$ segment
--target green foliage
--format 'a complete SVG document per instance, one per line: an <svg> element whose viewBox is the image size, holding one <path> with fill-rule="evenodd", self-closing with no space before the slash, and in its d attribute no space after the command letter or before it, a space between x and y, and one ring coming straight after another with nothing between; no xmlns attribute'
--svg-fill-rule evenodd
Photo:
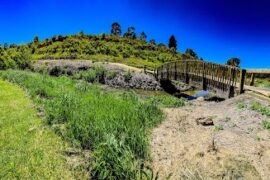
<svg viewBox="0 0 270 180"><path fill-rule="evenodd" d="M113 78L117 77L117 74L119 74L115 71L108 71L106 74L106 78L110 80L115 79Z"/></svg>
<svg viewBox="0 0 270 180"><path fill-rule="evenodd" d="M141 101L137 96L132 93L116 94L103 90L97 86L88 84L81 81L72 80L67 77L51 77L47 75L20 71L6 71L0 72L0 76L21 86L27 90L36 104L44 109L47 122L52 125L61 125L63 128L57 131L62 137L70 142L74 145L87 149L91 149L94 155L91 167L91 174L93 179L135 179L138 175L143 161L149 157L148 150L148 139L147 135L152 127L156 126L162 120L163 114L156 105L147 101Z"/></svg>
<svg viewBox="0 0 270 180"><path fill-rule="evenodd" d="M242 110L248 107L247 106L243 101L237 103L237 108L238 110Z"/></svg>
<svg viewBox="0 0 270 180"><path fill-rule="evenodd" d="M214 131L220 131L224 129L222 125L215 125L214 127Z"/></svg>
<svg viewBox="0 0 270 180"><path fill-rule="evenodd" d="M181 99L175 97L169 96L151 96L147 98L147 101L152 104L154 104L158 106L169 108L173 108L185 106L187 103L187 101L186 100L181 98Z"/></svg>
<svg viewBox="0 0 270 180"><path fill-rule="evenodd" d="M251 110L252 110L256 111L262 114L263 115L270 116L270 108L261 104L258 102L254 102L256 101L252 102L251 107L250 106Z"/></svg>
<svg viewBox="0 0 270 180"><path fill-rule="evenodd" d="M137 38L136 37L135 27L131 26L130 28L129 26L126 33L124 33L123 37L133 39L133 40Z"/></svg>
<svg viewBox="0 0 270 180"><path fill-rule="evenodd" d="M147 36L145 32L141 32L140 36L139 37L140 40L145 42L147 38Z"/></svg>
<svg viewBox="0 0 270 180"><path fill-rule="evenodd" d="M226 64L231 66L240 67L240 59L238 58L230 58L227 62Z"/></svg>
<svg viewBox="0 0 270 180"><path fill-rule="evenodd" d="M130 70L128 70L128 71L124 73L123 77L124 77L125 82L129 82L132 78L132 74Z"/></svg>
<svg viewBox="0 0 270 180"><path fill-rule="evenodd" d="M118 36L120 36L122 32L120 24L118 22L114 22L111 26L111 35Z"/></svg>
<svg viewBox="0 0 270 180"><path fill-rule="evenodd" d="M270 121L266 120L264 120L264 122L263 120L261 124L264 129L270 130Z"/></svg>
<svg viewBox="0 0 270 180"><path fill-rule="evenodd" d="M177 47L177 43L176 39L174 35L172 35L169 40L168 47L170 48L174 48L176 51Z"/></svg>
<svg viewBox="0 0 270 180"><path fill-rule="evenodd" d="M106 73L105 68L103 66L99 65L95 66L93 68L86 71L80 71L76 73L73 77L76 79L81 79L91 83L97 82L98 83L103 83L105 79Z"/></svg>
<svg viewBox="0 0 270 180"><path fill-rule="evenodd" d="M198 59L198 57L196 53L193 49L188 48L187 50L186 48L185 54L187 58L196 59Z"/></svg>
<svg viewBox="0 0 270 180"><path fill-rule="evenodd" d="M23 69L30 68L32 63L32 57L30 49L26 46L17 46L19 47L10 48L5 50L0 47L0 69L18 68Z"/></svg>

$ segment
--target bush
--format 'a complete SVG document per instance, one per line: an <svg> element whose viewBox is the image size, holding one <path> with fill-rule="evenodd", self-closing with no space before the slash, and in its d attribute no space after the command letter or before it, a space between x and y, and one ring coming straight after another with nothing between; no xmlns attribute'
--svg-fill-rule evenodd
<svg viewBox="0 0 270 180"><path fill-rule="evenodd" d="M109 71L106 75L106 78L109 80L111 80L115 78L116 76L117 78L117 72L113 71Z"/></svg>
<svg viewBox="0 0 270 180"><path fill-rule="evenodd" d="M73 77L76 79L81 79L91 83L97 82L98 83L104 83L106 74L106 71L104 67L100 65L97 65L93 67L93 68L86 71L80 71L76 73Z"/></svg>
<svg viewBox="0 0 270 180"><path fill-rule="evenodd" d="M127 82L128 83L132 78L132 74L130 70L126 71L128 72L125 72L123 76L126 83Z"/></svg>

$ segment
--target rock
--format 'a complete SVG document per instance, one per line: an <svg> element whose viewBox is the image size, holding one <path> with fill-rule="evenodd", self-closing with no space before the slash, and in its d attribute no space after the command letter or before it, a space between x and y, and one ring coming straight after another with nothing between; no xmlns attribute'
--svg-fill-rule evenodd
<svg viewBox="0 0 270 180"><path fill-rule="evenodd" d="M197 118L196 121L197 125L208 126L213 126L214 124L213 119L210 117L203 117L201 118Z"/></svg>

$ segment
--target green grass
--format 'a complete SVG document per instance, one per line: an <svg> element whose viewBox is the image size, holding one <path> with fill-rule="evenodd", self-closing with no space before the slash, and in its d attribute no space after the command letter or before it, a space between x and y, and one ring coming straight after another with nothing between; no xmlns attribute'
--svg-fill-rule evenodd
<svg viewBox="0 0 270 180"><path fill-rule="evenodd" d="M255 85L257 87L263 87L270 88L270 79L268 78L255 78L254 86Z"/></svg>
<svg viewBox="0 0 270 180"><path fill-rule="evenodd" d="M141 100L133 93L127 93L119 94L105 91L96 85L91 85L83 81L73 80L65 76L57 78L30 72L8 70L0 72L0 77L15 83L26 89L33 100L40 108L45 110L45 114L47 122L64 139L73 144L73 146L91 150L93 159L90 166L90 172L93 179L138 179L144 172L143 165L145 160L148 160L149 155L148 134L153 127L160 123L163 117L162 113L156 105L150 102Z"/></svg>
<svg viewBox="0 0 270 180"><path fill-rule="evenodd" d="M5 81L0 80L0 156L0 179L41 179L39 178L48 179L75 179L75 178L67 166L62 153L65 147L65 145L59 137L55 135L53 131L45 127L41 120L37 116L32 103L22 90L18 87Z"/></svg>
<svg viewBox="0 0 270 180"><path fill-rule="evenodd" d="M251 110L252 110L256 111L262 114L263 115L270 116L270 107L265 106L261 104L258 102L254 102L256 101L252 102L251 107L250 106Z"/></svg>
<svg viewBox="0 0 270 180"><path fill-rule="evenodd" d="M264 120L264 122L263 120L261 124L264 129L270 130L270 121L268 120Z"/></svg>
<svg viewBox="0 0 270 180"><path fill-rule="evenodd" d="M224 129L222 125L215 125L214 127L214 131L220 131Z"/></svg>

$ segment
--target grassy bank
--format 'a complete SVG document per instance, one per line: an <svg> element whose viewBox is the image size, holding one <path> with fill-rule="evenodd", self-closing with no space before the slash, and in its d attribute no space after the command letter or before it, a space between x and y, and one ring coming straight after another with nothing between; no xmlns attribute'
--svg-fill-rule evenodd
<svg viewBox="0 0 270 180"><path fill-rule="evenodd" d="M41 177L44 179L76 179L69 170L61 153L65 146L61 139L54 134L50 129L44 127L42 121L38 118L31 102L22 90L18 87L5 81L0 80L0 156L0 179L38 179Z"/></svg>
<svg viewBox="0 0 270 180"><path fill-rule="evenodd" d="M58 78L29 72L19 71L1 71L0 76L2 78L15 83L27 90L34 101L38 105L40 110L45 112L45 118L47 122L61 137L69 142L75 147L85 149L90 149L93 158L89 165L92 178L107 179L134 179L138 178L144 174L143 164L148 158L148 134L153 127L161 122L163 115L157 106L150 101L142 101L133 93L116 94L102 90L99 86L88 84L82 81L72 80L67 77L60 77Z"/></svg>

